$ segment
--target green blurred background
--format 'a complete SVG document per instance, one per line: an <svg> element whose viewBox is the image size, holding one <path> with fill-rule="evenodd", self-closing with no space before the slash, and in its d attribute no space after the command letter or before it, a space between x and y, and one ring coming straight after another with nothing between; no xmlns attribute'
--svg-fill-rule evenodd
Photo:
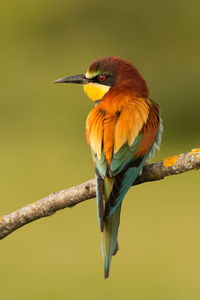
<svg viewBox="0 0 200 300"><path fill-rule="evenodd" d="M78 74L85 72L90 62L97 57L117 55L133 62L147 81L153 98L160 104L165 128L161 150L153 160L158 160L171 155L188 151L199 146L199 119L200 37L200 2L191 0L157 1L138 0L114 1L32 0L2 1L0 13L0 63L1 67L0 126L1 145L0 150L0 215L5 214L43 197L52 192L79 184L93 177L94 172L89 148L85 140L85 118L93 106L80 87L76 85L53 85L52 81L63 76ZM124 202L119 236L120 250L117 256L112 259L110 280L103 280L103 263L100 250L100 234L97 222L95 199L85 202L71 209L65 209L48 218L34 222L17 231L0 242L0 294L2 299L114 299L161 300L170 299L175 300L200 299L200 230L199 171L194 171L186 174L168 178L160 182L145 184L131 189Z"/></svg>

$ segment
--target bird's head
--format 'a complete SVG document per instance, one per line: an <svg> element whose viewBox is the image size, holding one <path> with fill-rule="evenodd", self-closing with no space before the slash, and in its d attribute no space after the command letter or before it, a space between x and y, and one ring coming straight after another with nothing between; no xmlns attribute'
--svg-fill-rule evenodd
<svg viewBox="0 0 200 300"><path fill-rule="evenodd" d="M114 57L109 57L97 59L91 63L86 73L86 74L77 75L63 78L54 81L54 83L76 83L83 84L84 90L90 99L95 102L100 100L110 91L122 92L126 90L136 94L137 96L142 97L148 97L149 93L147 85L145 81L139 73L137 69L129 62L118 57L112 56Z"/></svg>

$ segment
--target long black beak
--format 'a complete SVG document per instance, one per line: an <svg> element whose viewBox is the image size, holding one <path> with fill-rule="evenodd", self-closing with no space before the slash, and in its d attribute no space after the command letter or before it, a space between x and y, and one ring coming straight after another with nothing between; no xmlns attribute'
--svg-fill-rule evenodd
<svg viewBox="0 0 200 300"><path fill-rule="evenodd" d="M90 80L86 78L84 74L79 74L81 75L76 75L68 77L65 77L54 81L54 83L72 83L83 84L87 84L89 81Z"/></svg>

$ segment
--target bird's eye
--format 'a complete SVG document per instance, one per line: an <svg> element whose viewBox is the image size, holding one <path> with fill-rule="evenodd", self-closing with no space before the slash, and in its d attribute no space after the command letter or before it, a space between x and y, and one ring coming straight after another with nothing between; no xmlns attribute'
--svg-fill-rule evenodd
<svg viewBox="0 0 200 300"><path fill-rule="evenodd" d="M98 78L100 82L101 82L105 81L106 77L105 75L99 75Z"/></svg>

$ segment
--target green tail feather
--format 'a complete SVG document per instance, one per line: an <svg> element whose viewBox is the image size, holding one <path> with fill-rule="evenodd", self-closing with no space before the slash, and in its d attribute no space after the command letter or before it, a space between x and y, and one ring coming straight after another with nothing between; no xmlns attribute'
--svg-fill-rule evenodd
<svg viewBox="0 0 200 300"><path fill-rule="evenodd" d="M109 277L109 272L111 259L113 255L115 255L119 248L118 245L118 240L117 238L118 234L118 230L120 217L121 205L118 206L118 207L112 215L107 219L106 219L104 223L103 238L102 244L104 261L104 277L107 278Z"/></svg>
<svg viewBox="0 0 200 300"><path fill-rule="evenodd" d="M104 277L107 278L109 277L109 271L111 259L113 255L115 255L118 249L118 239L117 241L119 222L120 220L121 204L120 204L111 216L105 220L104 221L103 237L102 244L102 249L104 261ZM112 178L105 177L104 182L104 191L105 205L107 201L112 190L114 179Z"/></svg>

